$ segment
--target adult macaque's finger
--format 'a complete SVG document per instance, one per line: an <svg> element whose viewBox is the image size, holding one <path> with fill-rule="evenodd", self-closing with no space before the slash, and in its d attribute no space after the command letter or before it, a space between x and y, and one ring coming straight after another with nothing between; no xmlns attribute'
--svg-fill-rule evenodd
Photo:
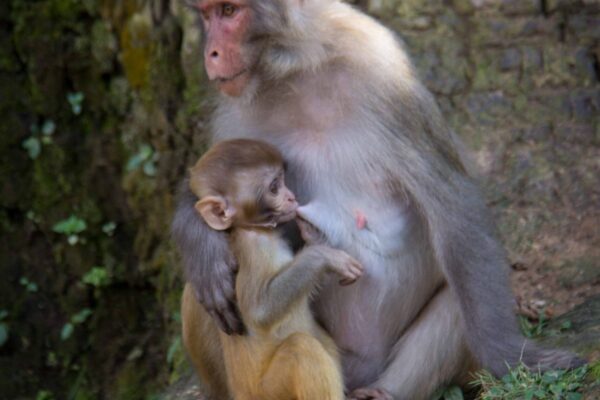
<svg viewBox="0 0 600 400"><path fill-rule="evenodd" d="M220 330L221 330L228 335L231 335L233 332L233 330L229 328L224 318L222 318L221 314L215 310L213 309L211 310L207 310L209 314L210 314L212 318L218 326Z"/></svg>
<svg viewBox="0 0 600 400"><path fill-rule="evenodd" d="M242 320L238 310L234 303L230 303L228 308L223 311L223 318L225 322L231 333L228 334L232 334L241 335L245 333L245 327Z"/></svg>

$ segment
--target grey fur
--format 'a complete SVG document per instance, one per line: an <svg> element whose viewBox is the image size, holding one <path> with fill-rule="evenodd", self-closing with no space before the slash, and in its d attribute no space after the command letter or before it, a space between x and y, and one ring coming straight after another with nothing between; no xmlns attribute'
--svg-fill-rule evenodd
<svg viewBox="0 0 600 400"><path fill-rule="evenodd" d="M364 386L385 389L397 399L425 399L440 385L460 378L474 362L500 376L521 360L530 367L563 368L578 366L582 361L570 352L541 348L521 336L513 311L514 301L508 284L506 256L479 188L469 174L460 140L449 130L431 94L417 79L412 65L392 33L373 20L339 1L303 0L301 6L288 8L289 37L281 37L281 31L272 38L273 48L262 53L259 75L270 80L256 79L250 92L240 99L222 98L214 119L214 140L242 137L265 140L279 148L289 164L287 180L301 203L309 203L313 224L326 234L331 245L345 250L365 265L365 276L350 288L325 287L315 302L316 314L342 349L346 383L351 390ZM186 239L202 262L223 260L199 238L213 245L222 239L195 227L196 240ZM211 269L199 265L193 274L209 282L198 289L214 295L218 290L216 278L205 276ZM352 212L355 207L368 213L367 230L356 231ZM214 248L228 254L220 244ZM196 256L187 257L191 265Z"/></svg>

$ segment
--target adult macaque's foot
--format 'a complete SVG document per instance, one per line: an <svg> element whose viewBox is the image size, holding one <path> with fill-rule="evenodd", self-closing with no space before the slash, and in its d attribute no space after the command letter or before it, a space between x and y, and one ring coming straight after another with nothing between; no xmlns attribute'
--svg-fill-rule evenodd
<svg viewBox="0 0 600 400"><path fill-rule="evenodd" d="M347 400L393 400L393 397L386 391L382 389L370 388L362 388L353 391L347 398Z"/></svg>

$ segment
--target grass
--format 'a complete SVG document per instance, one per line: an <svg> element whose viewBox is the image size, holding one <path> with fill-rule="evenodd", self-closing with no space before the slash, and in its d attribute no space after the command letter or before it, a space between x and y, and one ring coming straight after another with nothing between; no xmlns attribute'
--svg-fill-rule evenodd
<svg viewBox="0 0 600 400"><path fill-rule="evenodd" d="M585 366L570 371L558 370L542 372L528 370L523 364L510 371L507 375L500 379L495 378L488 372L481 372L476 375L476 380L471 384L482 387L478 399L483 400L580 400L584 396L579 392L585 385L584 380L589 371L589 367Z"/></svg>

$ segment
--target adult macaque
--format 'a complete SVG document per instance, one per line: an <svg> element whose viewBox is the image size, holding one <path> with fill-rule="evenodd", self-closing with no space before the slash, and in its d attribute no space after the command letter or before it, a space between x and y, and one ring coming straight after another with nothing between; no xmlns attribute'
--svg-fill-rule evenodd
<svg viewBox="0 0 600 400"><path fill-rule="evenodd" d="M216 82L222 94L212 124L213 141L245 137L264 140L276 146L287 160L288 182L302 204L309 204L311 222L323 231L332 246L345 250L364 265L364 276L356 284L341 291L337 285L325 286L313 303L317 317L341 349L345 381L351 399L425 399L440 385L459 379L472 367L485 367L499 376L521 361L532 368L567 368L581 363L573 354L560 350L543 349L521 336L513 310L514 302L508 285L506 257L479 189L466 170L460 142L446 124L432 96L419 81L409 59L390 30L338 0L200 0L193 3L200 14L205 35L205 68L210 79ZM194 196L184 193L174 220L173 234L181 249L187 277L201 303L228 333L244 331L236 312L233 285L236 263L227 244L226 233L215 233L194 215ZM357 230L357 209L367 224ZM200 313L195 323L210 325ZM218 350L210 354L218 359Z"/></svg>
<svg viewBox="0 0 600 400"><path fill-rule="evenodd" d="M263 142L242 139L220 142L207 152L190 171L190 188L198 198L195 208L207 225L218 231L230 229L231 248L240 265L235 287L241 313L249 335L237 336L220 335L229 387L235 400L281 400L286 399L309 400L344 400L344 390L338 353L334 342L313 319L309 306L309 297L323 278L326 270L340 274L343 284L351 284L362 274L362 265L342 251L318 244L307 246L295 256L289 246L275 229L279 224L288 222L295 218L298 205L294 196L284 183L283 159L275 148ZM186 348L194 350L194 340L214 340L188 334L194 331L186 325L196 318L193 305L185 301L183 307L184 337ZM303 224L303 236L307 239L315 237L308 224ZM207 376L206 363L201 362L196 368Z"/></svg>

